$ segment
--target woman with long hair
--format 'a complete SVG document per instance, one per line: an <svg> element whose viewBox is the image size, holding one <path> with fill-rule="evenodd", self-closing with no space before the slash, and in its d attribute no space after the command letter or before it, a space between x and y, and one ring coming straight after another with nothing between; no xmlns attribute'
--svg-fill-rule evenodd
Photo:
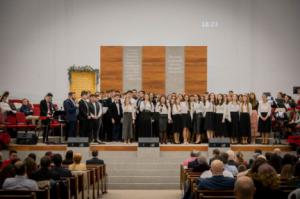
<svg viewBox="0 0 300 199"><path fill-rule="evenodd" d="M248 99L248 95L244 93L242 102L240 105L240 130L242 138L242 144L246 144L248 143L248 139L251 135L251 123L250 118L252 111L252 106L249 102Z"/></svg>
<svg viewBox="0 0 300 199"><path fill-rule="evenodd" d="M122 137L124 142L126 143L130 143L133 138L133 126L135 122L135 109L134 105L131 104L131 98L127 96L126 96L124 100L123 109L123 116L122 133Z"/></svg>
<svg viewBox="0 0 300 199"><path fill-rule="evenodd" d="M140 130L139 137L152 137L154 132L153 133L152 124L152 114L154 111L154 106L152 102L151 103L149 94L146 93L144 96L144 100L140 103L140 124L139 123Z"/></svg>
<svg viewBox="0 0 300 199"><path fill-rule="evenodd" d="M257 99L255 93L251 92L249 95L249 102L250 102L252 106L251 121L251 141L254 145L256 142L256 137L260 136L259 135L259 132L257 131L258 127L258 114L257 110L258 108L258 104L259 104Z"/></svg>
<svg viewBox="0 0 300 199"><path fill-rule="evenodd" d="M226 106L224 102L224 98L222 94L218 94L217 96L216 105L216 119L215 136L218 137L227 137L226 126L225 122L226 114Z"/></svg>
<svg viewBox="0 0 300 199"><path fill-rule="evenodd" d="M177 96L173 105L172 106L172 113L173 123L173 127L174 143L176 144L180 144L180 134L179 134L182 130L181 112L181 108L180 104L181 100L179 96Z"/></svg>
<svg viewBox="0 0 300 199"><path fill-rule="evenodd" d="M195 144L199 144L201 141L202 126L204 125L203 121L204 109L204 105L202 101L200 100L200 96L196 94L195 96L194 94L194 99L192 107L193 117L193 133L194 133L196 137Z"/></svg>
<svg viewBox="0 0 300 199"><path fill-rule="evenodd" d="M258 107L258 114L259 118L258 125L258 132L260 132L262 136L262 144L268 144L270 132L271 132L271 106L267 100L267 97L264 93L262 96L262 100Z"/></svg>
<svg viewBox="0 0 300 199"><path fill-rule="evenodd" d="M161 144L165 143L166 145L167 141L167 131L168 123L171 122L172 119L171 118L170 106L167 102L166 98L163 94L160 98L158 103L157 103L155 111L159 113L159 134L160 142Z"/></svg>
<svg viewBox="0 0 300 199"><path fill-rule="evenodd" d="M229 120L231 123L230 128L231 126L229 136L230 134L231 142L233 144L237 144L238 142L238 138L240 137L239 132L239 125L240 111L240 107L238 99L238 96L235 94L232 95L232 100L228 105L228 114Z"/></svg>
<svg viewBox="0 0 300 199"><path fill-rule="evenodd" d="M188 95L184 95L184 97L182 101L180 103L181 111L182 129L183 140L184 144L188 144L189 143L189 139L190 135L189 129L191 126L190 108L191 108L190 104L189 97Z"/></svg>
<svg viewBox="0 0 300 199"><path fill-rule="evenodd" d="M205 113L205 129L207 132L207 137L208 141L209 139L214 137L215 123L215 97L214 93L212 93L210 94L205 96L205 103L204 107Z"/></svg>

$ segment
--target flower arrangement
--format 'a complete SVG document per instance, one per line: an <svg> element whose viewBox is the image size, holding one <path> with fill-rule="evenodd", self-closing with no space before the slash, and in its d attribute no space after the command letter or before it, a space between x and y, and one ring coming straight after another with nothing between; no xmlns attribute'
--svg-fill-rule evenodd
<svg viewBox="0 0 300 199"><path fill-rule="evenodd" d="M71 73L75 71L78 72L94 72L96 75L96 83L98 86L99 80L99 69L95 69L89 65L80 66L76 66L75 64L71 66L68 69L68 77L70 84L71 82Z"/></svg>

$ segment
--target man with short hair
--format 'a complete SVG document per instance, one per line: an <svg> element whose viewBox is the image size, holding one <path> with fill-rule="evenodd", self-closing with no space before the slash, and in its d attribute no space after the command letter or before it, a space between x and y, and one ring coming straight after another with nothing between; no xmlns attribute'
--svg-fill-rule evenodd
<svg viewBox="0 0 300 199"><path fill-rule="evenodd" d="M51 161L49 158L50 157L45 156L41 158L40 163L40 167L36 172L32 173L31 178L36 181L40 181L49 180L52 178L52 173L50 169Z"/></svg>
<svg viewBox="0 0 300 199"><path fill-rule="evenodd" d="M100 143L99 136L100 126L100 122L102 115L102 107L101 103L99 103L97 98L96 95L92 94L90 95L89 110L91 115L91 119L90 123L91 125L91 129L90 140L94 142Z"/></svg>
<svg viewBox="0 0 300 199"><path fill-rule="evenodd" d="M100 165L104 165L104 161L98 158L98 152L97 150L93 150L92 152L92 156L93 156L91 159L86 161L87 166L88 164L92 165L90 164Z"/></svg>
<svg viewBox="0 0 300 199"><path fill-rule="evenodd" d="M199 178L198 189L210 189L214 190L219 189L219 190L228 189L233 189L235 181L234 178L229 177L225 177L223 174L224 169L224 165L222 161L218 160L214 160L211 165L211 169L210 169L212 173L212 177L203 179L204 178Z"/></svg>
<svg viewBox="0 0 300 199"><path fill-rule="evenodd" d="M13 162L15 162L18 158L17 151L15 150L10 150L9 153L9 159L3 161L2 165L2 169L4 168Z"/></svg>
<svg viewBox="0 0 300 199"><path fill-rule="evenodd" d="M88 102L88 92L86 91L82 91L81 94L81 99L79 102L79 113L78 117L79 121L79 131L80 137L89 137L90 135L90 121L91 117Z"/></svg>
<svg viewBox="0 0 300 199"><path fill-rule="evenodd" d="M76 93L74 92L69 92L68 95L68 99L66 99L63 103L63 105L65 113L65 118L67 126L67 132L66 137L76 137L77 116L78 110L78 106L76 103Z"/></svg>
<svg viewBox="0 0 300 199"><path fill-rule="evenodd" d="M49 126L50 124L51 119L53 118L53 114L55 110L53 105L52 102L53 94L51 93L47 93L43 100L40 101L40 116L44 117L46 118L42 120L42 123L44 127L43 134L43 142L46 143L48 142L48 136L50 128Z"/></svg>
<svg viewBox="0 0 300 199"><path fill-rule="evenodd" d="M71 177L72 175L71 171L67 169L62 167L62 156L59 154L54 154L52 158L52 160L54 164L54 166L51 171L52 173L52 179L57 180L58 180L63 177Z"/></svg>
<svg viewBox="0 0 300 199"><path fill-rule="evenodd" d="M243 176L238 178L235 184L234 190L236 197L236 199L253 199L254 195L256 189L253 181L250 177L246 176Z"/></svg>
<svg viewBox="0 0 300 199"><path fill-rule="evenodd" d="M36 191L38 190L38 186L36 182L32 180L27 178L25 174L26 173L26 169L24 163L21 161L17 161L14 165L16 176L12 178L7 178L4 182L2 188L5 190L23 190Z"/></svg>

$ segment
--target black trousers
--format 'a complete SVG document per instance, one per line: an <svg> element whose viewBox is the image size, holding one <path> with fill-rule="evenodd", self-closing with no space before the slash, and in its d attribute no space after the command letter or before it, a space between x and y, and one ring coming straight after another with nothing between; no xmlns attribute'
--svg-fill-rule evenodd
<svg viewBox="0 0 300 199"><path fill-rule="evenodd" d="M98 119L92 119L91 122L91 129L90 140L94 140L96 141L99 137L99 133L100 127L99 129L100 125L100 120Z"/></svg>
<svg viewBox="0 0 300 199"><path fill-rule="evenodd" d="M79 136L82 137L88 137L90 138L91 131L90 128L90 120L84 119L80 120L79 121Z"/></svg>
<svg viewBox="0 0 300 199"><path fill-rule="evenodd" d="M46 142L48 142L48 138L50 129L50 121L52 121L48 118L42 121L43 129L43 140L44 144Z"/></svg>
<svg viewBox="0 0 300 199"><path fill-rule="evenodd" d="M66 137L76 137L77 122L78 121L68 121L67 124L67 132Z"/></svg>

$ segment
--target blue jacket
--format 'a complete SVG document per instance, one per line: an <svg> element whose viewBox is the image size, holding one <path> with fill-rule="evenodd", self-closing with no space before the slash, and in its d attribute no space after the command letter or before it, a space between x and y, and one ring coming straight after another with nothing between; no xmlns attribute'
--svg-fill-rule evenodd
<svg viewBox="0 0 300 199"><path fill-rule="evenodd" d="M209 178L201 179L199 181L198 185L198 189L222 189L220 190L233 189L234 187L235 179L233 178L228 177L224 177L223 175L219 176L213 176Z"/></svg>
<svg viewBox="0 0 300 199"><path fill-rule="evenodd" d="M63 104L65 112L66 112L65 118L67 122L73 121L77 121L77 108L73 102L69 99L66 99Z"/></svg>

